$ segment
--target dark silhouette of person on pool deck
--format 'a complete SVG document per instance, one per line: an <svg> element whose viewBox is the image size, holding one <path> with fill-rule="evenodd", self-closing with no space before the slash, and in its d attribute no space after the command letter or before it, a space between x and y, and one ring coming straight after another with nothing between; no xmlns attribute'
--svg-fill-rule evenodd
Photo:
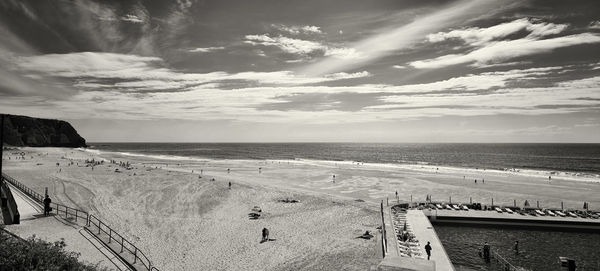
<svg viewBox="0 0 600 271"><path fill-rule="evenodd" d="M51 200L48 195L46 195L44 201L43 200L44 204L44 215L47 216L50 214L50 210L51 210L50 206Z"/></svg>
<svg viewBox="0 0 600 271"><path fill-rule="evenodd" d="M264 242L269 241L269 230L267 228L263 228L262 231L262 239L261 243Z"/></svg>
<svg viewBox="0 0 600 271"><path fill-rule="evenodd" d="M427 254L427 259L430 260L431 252L432 249L430 245L430 242L427 242L426 246L425 244L425 250Z"/></svg>

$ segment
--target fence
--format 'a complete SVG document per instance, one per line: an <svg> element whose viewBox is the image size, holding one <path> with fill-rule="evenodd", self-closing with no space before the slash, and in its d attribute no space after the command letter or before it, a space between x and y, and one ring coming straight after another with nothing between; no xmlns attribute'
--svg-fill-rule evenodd
<svg viewBox="0 0 600 271"><path fill-rule="evenodd" d="M94 235L107 246L112 248L116 252L112 243L113 240L120 245L120 250L119 255L132 266L140 262L143 267L147 270L159 270L153 266L147 256L134 245L99 219L85 211L70 207L57 203L51 203L51 208L52 206L57 215L63 214L66 220L70 218L76 221L83 219L85 225L90 231ZM17 188L25 194L39 203L43 204L44 197L38 193L11 177L3 173L1 178ZM125 251L131 256L129 257L125 257L121 254ZM107 234L108 238L102 238L101 233ZM132 258L133 262L130 262L129 258Z"/></svg>
<svg viewBox="0 0 600 271"><path fill-rule="evenodd" d="M20 224L20 215L18 211L16 203L11 191L8 185L3 182L0 182L1 187L0 188L0 198L2 202L1 204L3 209L8 213L8 216L3 214L4 224Z"/></svg>
<svg viewBox="0 0 600 271"><path fill-rule="evenodd" d="M387 251L387 234L385 224L385 217L384 213L383 200L381 203L381 222L382 240L382 252L383 258L385 258Z"/></svg>
<svg viewBox="0 0 600 271"><path fill-rule="evenodd" d="M97 218L93 215L89 215L88 228L95 234L101 239L103 243L112 248L116 251L118 250L122 257L125 258L124 252L126 252L133 260L133 264L141 263L147 270L159 270L154 268L149 260L146 255L142 252L134 245L106 224ZM106 236L102 236L103 233Z"/></svg>
<svg viewBox="0 0 600 271"><path fill-rule="evenodd" d="M504 271L525 271L529 270L521 267L516 267L494 250L493 251L492 249L490 254L492 258L494 258L499 265L500 269Z"/></svg>

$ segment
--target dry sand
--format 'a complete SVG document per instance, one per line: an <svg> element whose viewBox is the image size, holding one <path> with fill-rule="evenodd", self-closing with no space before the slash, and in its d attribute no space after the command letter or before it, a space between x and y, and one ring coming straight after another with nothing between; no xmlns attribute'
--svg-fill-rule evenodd
<svg viewBox="0 0 600 271"><path fill-rule="evenodd" d="M416 200L423 201L428 193L434 200L460 202L479 202L512 205L514 198L520 206L526 199L534 204L539 200L542 207L560 207L561 200L569 208L581 208L583 201L588 201L593 209L600 207L600 182L554 177L551 182L544 176L530 176L512 172L420 166L403 167L345 162L305 161L213 160L205 159L164 159L58 148L24 148L26 160L5 160L7 173L42 193L44 187L48 187L54 200L89 210L99 216L141 248L158 267L165 270L364 270L379 262L376 242L354 238L366 230L374 231L378 223L377 204L388 198L392 201L397 190L402 201ZM92 168L83 166L86 158L130 161L135 169L115 173L116 166L108 163ZM259 220L249 220L247 215L254 205L260 206L264 212ZM263 227L269 228L273 241L260 244L260 232ZM298 199L300 203L279 203L283 198ZM65 166L70 159L79 165ZM233 182L233 190L226 189L229 181Z"/></svg>
<svg viewBox="0 0 600 271"><path fill-rule="evenodd" d="M379 262L376 241L355 238L367 230L376 231L378 218L376 210L372 205L346 200L312 196L306 193L281 190L258 183L250 185L235 180L232 190L227 189L227 181L218 178L213 182L208 174L199 179L197 174L159 169L145 168L140 164L135 164L136 169L115 173L115 165L105 164L93 168L83 166L83 159L88 158L88 153L67 149L38 149L26 148L26 160L5 159L5 172L41 193L48 187L53 200L91 211L133 242L162 270L364 270ZM262 216L256 220L249 220L248 214L255 205L263 208ZM260 243L262 227L268 227L272 241ZM284 198L295 199L300 203L282 203L277 201ZM63 156L71 158L75 165L67 166L67 161Z"/></svg>

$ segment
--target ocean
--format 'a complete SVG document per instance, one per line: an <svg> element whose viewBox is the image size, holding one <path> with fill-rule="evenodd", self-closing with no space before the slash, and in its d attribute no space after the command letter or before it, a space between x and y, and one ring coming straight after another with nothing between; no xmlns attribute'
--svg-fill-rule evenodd
<svg viewBox="0 0 600 271"><path fill-rule="evenodd" d="M277 160L302 159L340 161L357 161L367 163L402 164L416 164L471 168L505 170L538 170L554 174L565 172L569 174L600 176L600 144L534 144L526 143L516 144L512 143L500 144L472 144L460 143L423 144L391 143L386 144L368 143L90 143L92 149L130 154L168 157L181 157L219 159L256 159L263 160L270 159Z"/></svg>

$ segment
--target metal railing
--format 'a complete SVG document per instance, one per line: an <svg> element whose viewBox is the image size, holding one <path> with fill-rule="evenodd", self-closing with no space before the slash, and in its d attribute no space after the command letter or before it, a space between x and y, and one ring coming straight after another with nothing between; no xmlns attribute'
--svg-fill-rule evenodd
<svg viewBox="0 0 600 271"><path fill-rule="evenodd" d="M498 253L494 250L491 250L491 257L495 259L498 264L500 265L500 269L504 271L526 271L529 270L521 267L514 266L513 264L512 264Z"/></svg>
<svg viewBox="0 0 600 271"><path fill-rule="evenodd" d="M122 254L125 252L131 255L133 259L133 265L139 262L148 270L157 270L151 263L147 256L132 243L127 240L120 234L114 230L109 226L93 215L90 215L88 222L89 223L88 227L92 232L98 236L100 240L108 246L119 249L119 254L124 258ZM101 236L103 232L107 238L102 238Z"/></svg>
<svg viewBox="0 0 600 271"><path fill-rule="evenodd" d="M384 213L383 200L381 203L381 210L380 208L381 216L381 221L382 241L382 254L383 258L385 258L387 251L387 234L385 224L385 217Z"/></svg>
<svg viewBox="0 0 600 271"><path fill-rule="evenodd" d="M56 207L53 208L57 215L64 214L65 219L73 218L76 222L79 219L84 219L85 223L85 226L89 228L91 233L95 235L102 242L107 246L113 248L113 240L120 245L120 256L131 265L137 264L138 260L143 265L146 270L152 271L154 270L158 271L160 270L153 266L147 256L132 243L126 239L120 234L115 231L102 221L95 216L85 211L70 207L57 203L51 203L51 207ZM14 186L31 198L41 204L43 204L44 197L40 194L11 177L3 173L2 174L2 179ZM133 257L133 262L129 263L128 259L122 255L123 251L129 253ZM108 237L108 239L100 237L101 233L105 233Z"/></svg>

